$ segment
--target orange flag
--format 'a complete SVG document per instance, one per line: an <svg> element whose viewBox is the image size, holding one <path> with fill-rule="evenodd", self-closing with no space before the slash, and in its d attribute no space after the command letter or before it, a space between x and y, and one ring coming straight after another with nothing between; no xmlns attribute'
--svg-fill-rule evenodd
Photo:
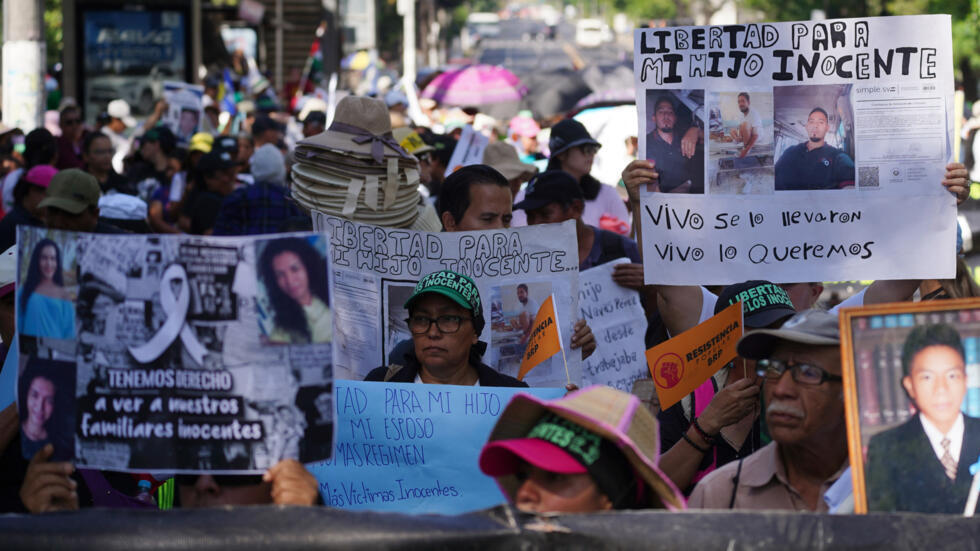
<svg viewBox="0 0 980 551"><path fill-rule="evenodd" d="M557 318L554 307L553 296L549 296L539 309L534 320L531 332L519 370L518 379L522 380L529 371L561 350L561 342Z"/></svg>
<svg viewBox="0 0 980 551"><path fill-rule="evenodd" d="M665 410L693 391L726 364L737 357L736 345L742 334L742 302L736 302L716 315L693 328L646 351L647 362L660 402L660 407Z"/></svg>

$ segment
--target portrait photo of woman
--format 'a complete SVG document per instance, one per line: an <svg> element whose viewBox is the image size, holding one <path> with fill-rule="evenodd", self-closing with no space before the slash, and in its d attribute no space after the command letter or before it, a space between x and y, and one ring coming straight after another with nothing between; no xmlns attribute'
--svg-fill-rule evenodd
<svg viewBox="0 0 980 551"><path fill-rule="evenodd" d="M50 239L44 238L34 247L23 283L18 292L18 309L17 330L22 335L39 336L63 339L73 338L75 334L75 311L73 302L64 285L63 265L61 252L57 244Z"/></svg>
<svg viewBox="0 0 980 551"><path fill-rule="evenodd" d="M51 460L58 461L70 459L75 455L71 432L74 421L73 397L75 368L73 363L48 360L32 357L18 380L18 412L21 420L22 450L25 458L30 459L47 444L54 444L54 453Z"/></svg>
<svg viewBox="0 0 980 551"><path fill-rule="evenodd" d="M259 306L260 326L269 343L296 344L323 343L332 341L332 320L328 304L326 262L324 253L320 251L306 238L288 237L259 244L259 280L265 296L260 295Z"/></svg>

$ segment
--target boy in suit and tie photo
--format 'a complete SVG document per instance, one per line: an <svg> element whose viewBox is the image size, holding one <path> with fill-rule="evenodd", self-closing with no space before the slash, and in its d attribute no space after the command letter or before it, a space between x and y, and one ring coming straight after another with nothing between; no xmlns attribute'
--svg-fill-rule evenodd
<svg viewBox="0 0 980 551"><path fill-rule="evenodd" d="M957 331L946 323L917 326L908 336L902 349L903 385L918 413L902 424L872 437L869 443L866 474L869 511L903 511L933 513L962 514L972 480L969 467L980 459L980 420L963 414L961 409L967 390L967 379L963 344Z"/></svg>

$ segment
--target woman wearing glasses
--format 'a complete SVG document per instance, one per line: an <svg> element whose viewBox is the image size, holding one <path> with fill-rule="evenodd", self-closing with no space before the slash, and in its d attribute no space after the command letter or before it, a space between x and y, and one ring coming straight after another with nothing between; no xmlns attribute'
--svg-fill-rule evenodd
<svg viewBox="0 0 980 551"><path fill-rule="evenodd" d="M441 271L427 275L420 280L405 305L409 313L407 323L412 335L414 352L406 355L405 365L395 364L374 369L366 376L365 381L379 381L500 387L528 387L526 383L499 373L481 361L487 345L478 340L485 324L479 292L475 283L469 277L450 271Z"/></svg>

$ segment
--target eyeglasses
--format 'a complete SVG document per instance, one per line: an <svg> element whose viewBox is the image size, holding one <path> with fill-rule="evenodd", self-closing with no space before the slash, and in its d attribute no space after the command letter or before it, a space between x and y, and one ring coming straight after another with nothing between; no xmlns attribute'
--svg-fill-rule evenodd
<svg viewBox="0 0 980 551"><path fill-rule="evenodd" d="M763 376L769 379L779 379L785 371L790 370L793 380L801 384L817 386L826 381L837 382L842 381L842 376L832 375L822 368L817 366L803 363L792 363L769 359L763 359L756 362L757 368L756 372L759 377Z"/></svg>
<svg viewBox="0 0 980 551"><path fill-rule="evenodd" d="M415 315L405 320L408 324L410 331L414 334L418 335L426 333L430 328L434 322L441 333L455 333L460 329L461 323L465 320L472 320L472 318L468 318L456 315L445 315L435 318L419 315Z"/></svg>
<svg viewBox="0 0 980 551"><path fill-rule="evenodd" d="M594 144L587 144L585 145L579 146L580 151L585 155L595 155L601 147Z"/></svg>

